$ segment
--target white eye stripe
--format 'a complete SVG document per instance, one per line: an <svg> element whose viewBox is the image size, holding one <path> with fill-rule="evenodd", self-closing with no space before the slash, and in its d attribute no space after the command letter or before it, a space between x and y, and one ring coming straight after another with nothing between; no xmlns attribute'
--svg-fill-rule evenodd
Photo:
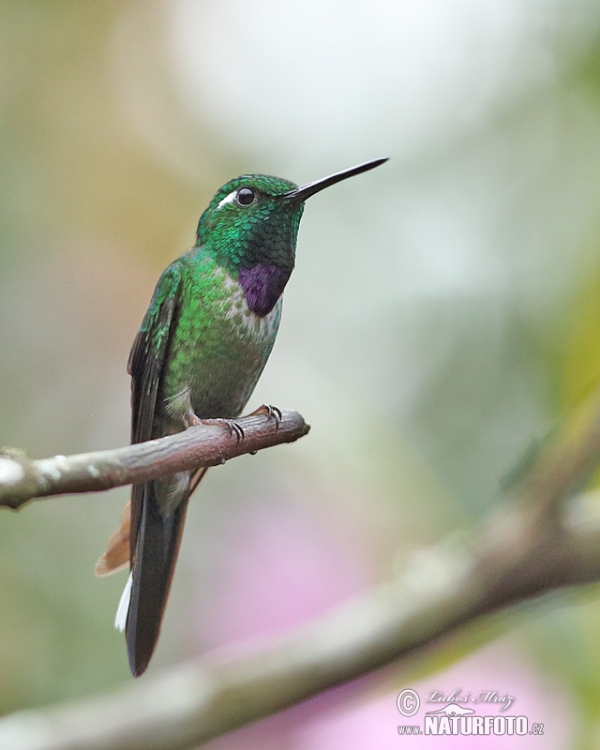
<svg viewBox="0 0 600 750"><path fill-rule="evenodd" d="M216 209L218 210L224 205L235 202L237 195L238 190L235 190L228 195L224 198L218 203Z"/></svg>

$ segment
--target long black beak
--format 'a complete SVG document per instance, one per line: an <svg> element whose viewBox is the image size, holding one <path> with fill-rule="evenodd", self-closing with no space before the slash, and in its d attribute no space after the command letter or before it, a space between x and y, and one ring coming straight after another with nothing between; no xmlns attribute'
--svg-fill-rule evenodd
<svg viewBox="0 0 600 750"><path fill-rule="evenodd" d="M382 164L388 160L388 157L373 160L336 173L288 192L280 196L282 198L299 202L303 202L308 198L318 192L328 187L348 178L370 170Z"/></svg>

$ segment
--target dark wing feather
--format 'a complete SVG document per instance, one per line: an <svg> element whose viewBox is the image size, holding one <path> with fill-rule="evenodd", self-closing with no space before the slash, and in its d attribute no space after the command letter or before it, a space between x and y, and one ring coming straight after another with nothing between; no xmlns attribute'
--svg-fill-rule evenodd
<svg viewBox="0 0 600 750"><path fill-rule="evenodd" d="M164 491L165 482L152 481L133 485L131 503L130 560L132 575L132 586L126 626L126 634L131 671L136 677L146 669L156 643L177 557L186 513L188 496L184 497L177 508L168 515L162 514L160 493ZM138 443L158 436L154 433L154 423L166 358L179 311L181 287L181 268L176 262L163 273L130 354L128 370L132 378L132 443Z"/></svg>
<svg viewBox="0 0 600 750"><path fill-rule="evenodd" d="M132 428L131 443L137 443L152 439L158 393L172 330L177 317L181 283L181 270L177 261L166 269L159 280L149 307L132 347L128 362L128 371L132 378L131 385ZM130 556L131 567L133 566L145 484L139 484L132 487L131 514Z"/></svg>

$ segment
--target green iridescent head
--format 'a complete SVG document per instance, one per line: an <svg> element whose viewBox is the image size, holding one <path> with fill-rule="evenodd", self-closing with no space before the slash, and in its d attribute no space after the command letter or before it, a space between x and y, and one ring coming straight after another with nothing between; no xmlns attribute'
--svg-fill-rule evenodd
<svg viewBox="0 0 600 750"><path fill-rule="evenodd" d="M214 255L220 264L232 271L245 267L264 265L293 268L297 233L303 210L303 201L288 200L284 197L298 188L295 184L286 180L265 175L247 174L231 180L219 189L202 215L198 224L197 242Z"/></svg>

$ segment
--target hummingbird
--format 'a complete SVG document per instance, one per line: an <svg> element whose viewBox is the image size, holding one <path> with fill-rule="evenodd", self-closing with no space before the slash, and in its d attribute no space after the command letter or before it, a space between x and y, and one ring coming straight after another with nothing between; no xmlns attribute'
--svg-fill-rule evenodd
<svg viewBox="0 0 600 750"><path fill-rule="evenodd" d="M137 443L179 432L196 425L220 423L243 440L243 434L235 422L248 401L272 351L281 318L282 294L294 268L297 234L306 199L325 188L383 164L388 159L381 157L299 187L290 181L262 174L245 174L226 183L216 193L199 220L196 244L167 267L160 277L129 356L132 414L131 443ZM189 498L208 469L203 468L133 485L130 502L124 509L120 527L109 539L107 552L97 561L96 574L108 574L129 564L130 575L118 609L115 625L125 631L130 670L136 678L146 670L157 642L180 545ZM276 417L277 410L267 406L262 413Z"/></svg>

